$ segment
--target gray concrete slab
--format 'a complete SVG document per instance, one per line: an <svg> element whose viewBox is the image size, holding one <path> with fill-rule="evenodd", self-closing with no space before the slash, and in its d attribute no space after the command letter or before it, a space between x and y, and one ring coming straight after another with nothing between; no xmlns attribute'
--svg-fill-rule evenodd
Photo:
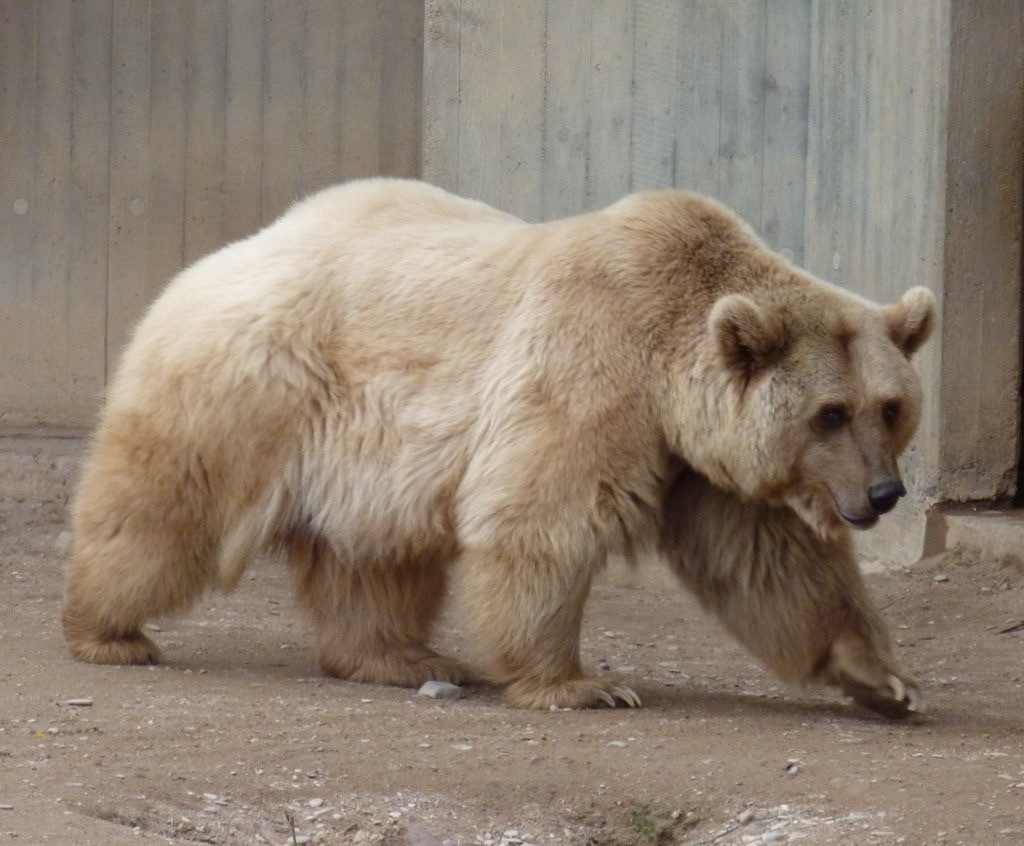
<svg viewBox="0 0 1024 846"><path fill-rule="evenodd" d="M974 554L978 557L990 557L1024 566L1024 509L1005 508L965 505L949 505L933 509L928 519L923 555L928 556L951 550L960 549Z"/></svg>

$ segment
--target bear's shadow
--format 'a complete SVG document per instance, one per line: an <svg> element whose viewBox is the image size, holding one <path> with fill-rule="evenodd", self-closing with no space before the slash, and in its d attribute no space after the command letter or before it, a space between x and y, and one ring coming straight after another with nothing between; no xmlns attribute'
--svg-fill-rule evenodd
<svg viewBox="0 0 1024 846"><path fill-rule="evenodd" d="M665 687L654 683L642 684L634 685L643 702L642 710L674 715L685 720L697 718L755 718L767 716L892 725L893 721L843 699L805 699L798 692L789 697L778 694L750 694L724 690L681 686ZM241 659L238 654L214 647L175 656L172 649L165 653L164 665L170 670L199 672L226 680L240 675L248 679L255 675L279 680L284 679L315 683L325 689L335 686L343 687L345 696L350 694L366 698L387 698L389 692L394 698L405 699L415 695L414 689L356 683L321 675L311 653L305 655L302 647L291 648L279 659L267 649ZM485 684L465 685L466 694L459 702L459 707L482 708L507 708L502 701L500 688ZM918 725L935 722L935 714L896 721L899 725ZM623 709L598 708L588 712L597 715L612 713L621 714Z"/></svg>

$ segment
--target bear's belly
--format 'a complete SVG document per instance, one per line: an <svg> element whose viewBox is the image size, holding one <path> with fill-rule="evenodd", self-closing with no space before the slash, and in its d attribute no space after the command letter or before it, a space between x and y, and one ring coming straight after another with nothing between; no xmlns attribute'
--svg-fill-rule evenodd
<svg viewBox="0 0 1024 846"><path fill-rule="evenodd" d="M326 543L352 566L378 565L424 558L454 557L458 547L453 517L455 493L466 468L460 445L449 438L404 432L387 444L374 439L380 432L370 434L346 430L329 455L308 468L298 486L298 521Z"/></svg>

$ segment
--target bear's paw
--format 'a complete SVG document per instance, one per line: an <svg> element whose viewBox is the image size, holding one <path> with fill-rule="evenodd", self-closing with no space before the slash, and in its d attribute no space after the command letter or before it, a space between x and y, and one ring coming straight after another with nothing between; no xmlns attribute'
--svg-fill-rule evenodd
<svg viewBox="0 0 1024 846"><path fill-rule="evenodd" d="M621 704L631 708L641 707L640 697L629 687L614 679L583 678L540 685L535 680L521 679L511 684L506 691L506 700L514 707L545 710L594 708L599 707L617 707Z"/></svg>
<svg viewBox="0 0 1024 846"><path fill-rule="evenodd" d="M69 645L72 652L78 659L91 663L115 665L136 665L159 664L161 657L159 649L149 637L138 631L121 637L89 636L73 639L69 638Z"/></svg>
<svg viewBox="0 0 1024 846"><path fill-rule="evenodd" d="M859 704L890 719L902 719L914 714L923 714L925 709L923 696L914 681L890 673L881 684L873 685L852 677L841 678L840 683L842 691Z"/></svg>
<svg viewBox="0 0 1024 846"><path fill-rule="evenodd" d="M460 661L423 649L412 655L397 651L379 655L362 656L355 660L342 660L321 654L320 663L322 671L327 675L357 682L405 687L419 687L427 681L440 681L458 685L474 682L472 672Z"/></svg>

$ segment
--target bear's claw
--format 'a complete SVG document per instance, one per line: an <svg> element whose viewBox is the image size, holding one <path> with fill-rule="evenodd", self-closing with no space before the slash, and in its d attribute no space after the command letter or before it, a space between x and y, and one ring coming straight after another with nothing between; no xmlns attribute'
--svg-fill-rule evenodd
<svg viewBox="0 0 1024 846"><path fill-rule="evenodd" d="M617 701L621 701L625 705L630 708L637 708L641 706L641 698L630 687L616 684L611 689L611 707L617 707Z"/></svg>
<svg viewBox="0 0 1024 846"><path fill-rule="evenodd" d="M615 708L621 704L631 708L641 707L640 697L630 687L611 680L590 678L572 680L539 687L533 685L527 680L520 680L511 684L506 692L507 702L516 707L539 709L579 709L605 706Z"/></svg>
<svg viewBox="0 0 1024 846"><path fill-rule="evenodd" d="M620 702L630 708L635 708L640 707L641 701L639 697L632 689L627 686L621 685L615 685L608 689L598 689L596 692L599 698L610 707L615 708Z"/></svg>
<svg viewBox="0 0 1024 846"><path fill-rule="evenodd" d="M901 719L913 714L923 714L925 709L923 697L916 684L889 673L884 684L876 687L848 679L843 684L843 691L857 703L890 719Z"/></svg>

